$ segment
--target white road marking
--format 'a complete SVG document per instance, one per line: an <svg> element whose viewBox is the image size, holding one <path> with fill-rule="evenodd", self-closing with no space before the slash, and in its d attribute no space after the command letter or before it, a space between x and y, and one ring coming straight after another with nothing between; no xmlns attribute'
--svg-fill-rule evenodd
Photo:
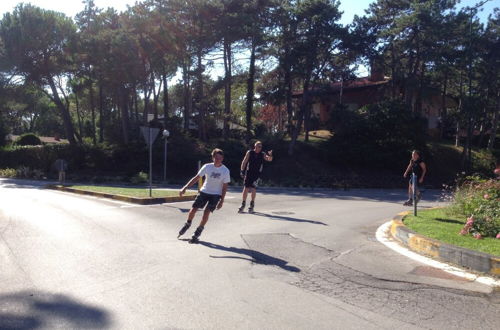
<svg viewBox="0 0 500 330"><path fill-rule="evenodd" d="M479 276L475 274L467 272L466 270L443 263L416 253L402 246L393 240L388 233L391 225L391 221L389 221L380 226L377 230L376 235L377 240L391 249L405 256L422 263L442 270L454 275L473 281L479 282L479 283L491 286L496 286L500 287L500 280L496 280L495 278L487 276Z"/></svg>

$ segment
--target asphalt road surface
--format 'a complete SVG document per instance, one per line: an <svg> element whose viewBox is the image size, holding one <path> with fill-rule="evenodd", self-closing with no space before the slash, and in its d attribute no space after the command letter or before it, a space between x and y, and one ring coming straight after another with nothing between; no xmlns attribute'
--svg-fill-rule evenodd
<svg viewBox="0 0 500 330"><path fill-rule="evenodd" d="M189 244L187 240L194 231L201 216L200 212L188 233L178 240L176 234L185 221L191 202L143 206L43 189L37 184L11 180L0 180L0 329L108 328L113 329L471 329L497 329L500 322L500 294L488 286L466 280L411 260L387 248L374 238L379 226L404 209L405 190L353 190L347 191L262 189L257 197L256 214L236 214L241 199L237 188L228 193L224 207L212 215L202 235L200 244ZM440 204L438 191L427 191L420 207L432 207Z"/></svg>

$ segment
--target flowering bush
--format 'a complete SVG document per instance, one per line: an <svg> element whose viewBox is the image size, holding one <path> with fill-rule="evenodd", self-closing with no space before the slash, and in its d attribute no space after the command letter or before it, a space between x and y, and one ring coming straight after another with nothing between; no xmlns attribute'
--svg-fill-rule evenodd
<svg viewBox="0 0 500 330"><path fill-rule="evenodd" d="M469 177L464 183L457 188L454 194L454 202L452 206L457 212L470 216L460 233L462 235L471 234L477 239L484 237L493 237L500 238L500 181L495 179L486 180L475 177Z"/></svg>
<svg viewBox="0 0 500 330"><path fill-rule="evenodd" d="M499 229L491 219L487 218L480 218L476 219L472 216L468 218L466 223L462 229L459 233L462 235L472 234L473 238L479 239L489 236L493 237L500 238L500 234Z"/></svg>

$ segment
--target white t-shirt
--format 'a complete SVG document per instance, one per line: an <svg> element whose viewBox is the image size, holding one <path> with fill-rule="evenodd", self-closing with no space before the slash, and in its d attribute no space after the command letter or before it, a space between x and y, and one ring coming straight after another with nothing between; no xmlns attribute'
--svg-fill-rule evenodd
<svg viewBox="0 0 500 330"><path fill-rule="evenodd" d="M208 163L203 165L197 175L201 177L205 176L204 183L200 191L208 194L217 195L222 195L222 188L224 183L230 183L230 171L226 166L222 165L218 167L215 166L214 163Z"/></svg>

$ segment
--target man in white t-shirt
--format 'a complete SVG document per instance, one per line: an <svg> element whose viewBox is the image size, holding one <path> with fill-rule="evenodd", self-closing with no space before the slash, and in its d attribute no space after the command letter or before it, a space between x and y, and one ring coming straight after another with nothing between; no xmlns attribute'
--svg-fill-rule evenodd
<svg viewBox="0 0 500 330"><path fill-rule="evenodd" d="M188 230L195 215L198 209L205 207L202 219L200 224L191 238L190 243L197 243L211 212L222 207L227 190L228 184L230 181L230 173L228 168L222 164L224 157L223 150L215 148L212 152L213 163L208 163L202 166L198 173L180 190L179 195L182 196L188 188L197 182L201 177L205 176L205 181L189 212L187 221L179 232L178 238L184 234Z"/></svg>

